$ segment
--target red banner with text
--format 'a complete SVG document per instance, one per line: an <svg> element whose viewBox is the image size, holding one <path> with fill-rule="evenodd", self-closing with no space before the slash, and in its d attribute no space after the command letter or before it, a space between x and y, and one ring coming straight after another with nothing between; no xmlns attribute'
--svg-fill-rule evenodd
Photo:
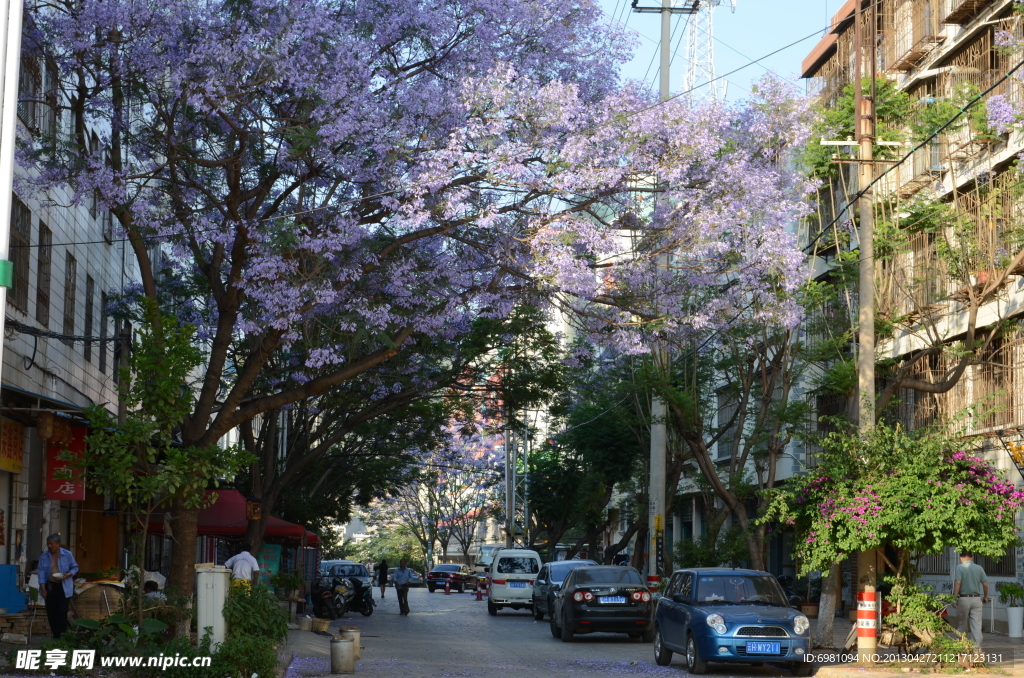
<svg viewBox="0 0 1024 678"><path fill-rule="evenodd" d="M62 442L56 443L51 440L47 447L47 471L46 498L52 500L62 500L85 501L85 482L81 471L73 471L72 477L63 477L67 475L63 470L68 467L69 461L60 457L77 457L83 454L85 450L85 438L87 434L87 426L70 426L70 436L58 438Z"/></svg>

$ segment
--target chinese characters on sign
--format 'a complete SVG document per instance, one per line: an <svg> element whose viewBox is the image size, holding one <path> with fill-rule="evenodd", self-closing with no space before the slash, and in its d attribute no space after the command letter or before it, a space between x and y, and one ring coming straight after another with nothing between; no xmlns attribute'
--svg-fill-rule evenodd
<svg viewBox="0 0 1024 678"><path fill-rule="evenodd" d="M46 498L52 500L66 500L85 501L85 483L80 471L74 471L72 477L62 477L68 474L64 471L70 463L61 456L78 457L85 451L85 439L87 432L87 426L70 426L69 436L65 437L54 436L50 441L47 447L47 471ZM68 440L65 444L56 443L55 440Z"/></svg>
<svg viewBox="0 0 1024 678"><path fill-rule="evenodd" d="M16 669L37 670L41 669L40 662L47 669L53 670L67 665L72 669L82 669L89 670L93 668L95 657L95 650L72 650L69 662L68 651L62 650L47 650L43 659L43 650L18 650L16 657Z"/></svg>
<svg viewBox="0 0 1024 678"><path fill-rule="evenodd" d="M24 427L20 424L3 418L0 422L0 469L10 471L14 473L21 473L23 466L24 434Z"/></svg>

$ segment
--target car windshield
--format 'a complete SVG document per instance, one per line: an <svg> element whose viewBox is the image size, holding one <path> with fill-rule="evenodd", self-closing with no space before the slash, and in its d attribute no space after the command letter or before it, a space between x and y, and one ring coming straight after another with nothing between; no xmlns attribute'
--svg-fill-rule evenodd
<svg viewBox="0 0 1024 678"><path fill-rule="evenodd" d="M551 565L550 570L550 578L552 582L559 582L563 581L570 571L578 567L591 566L597 565L592 561L569 561Z"/></svg>
<svg viewBox="0 0 1024 678"><path fill-rule="evenodd" d="M369 574L364 565L358 564L341 564L333 566L331 570L331 576L351 576L368 577Z"/></svg>
<svg viewBox="0 0 1024 678"><path fill-rule="evenodd" d="M637 585L642 586L642 582L637 571L632 569L606 568L589 568L581 569L576 575L575 583L578 585L601 584L614 584Z"/></svg>
<svg viewBox="0 0 1024 678"><path fill-rule="evenodd" d="M719 575L698 575L695 600L699 604L755 604L788 607L788 603L779 585L773 577L765 575L739 575L730 573Z"/></svg>
<svg viewBox="0 0 1024 678"><path fill-rule="evenodd" d="M539 565L536 558L526 557L499 557L496 569L496 573L509 574L536 574L539 570Z"/></svg>
<svg viewBox="0 0 1024 678"><path fill-rule="evenodd" d="M460 569L458 565L438 565L431 570L434 572L458 572Z"/></svg>

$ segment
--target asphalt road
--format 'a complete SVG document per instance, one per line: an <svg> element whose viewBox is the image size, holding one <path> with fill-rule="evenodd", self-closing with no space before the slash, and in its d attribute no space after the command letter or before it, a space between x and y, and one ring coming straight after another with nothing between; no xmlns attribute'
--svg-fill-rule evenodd
<svg viewBox="0 0 1024 678"><path fill-rule="evenodd" d="M394 590L389 588L383 602L376 591L378 606L370 618L350 614L330 626L333 633L340 626L357 626L362 632L362 659L356 663L356 676L417 677L421 676L501 678L516 676L670 676L676 678L688 676L684 658L676 655L668 668L654 664L652 645L617 634L591 634L577 637L571 644L552 638L547 620L536 623L530 611L501 610L495 618L487 614L485 601L476 601L474 594L429 594L425 588L410 590L410 616L400 616ZM329 638L293 630L284 652L297 655L285 678L303 678L329 675ZM712 676L765 676L788 675L785 671L769 667L741 668L712 665Z"/></svg>

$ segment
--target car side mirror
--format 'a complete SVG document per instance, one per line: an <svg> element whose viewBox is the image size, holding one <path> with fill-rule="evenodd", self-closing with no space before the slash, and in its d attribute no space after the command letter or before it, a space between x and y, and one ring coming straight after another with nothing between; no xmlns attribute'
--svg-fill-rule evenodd
<svg viewBox="0 0 1024 678"><path fill-rule="evenodd" d="M689 601L687 596L681 593L673 594L671 598L674 602L682 604L687 604Z"/></svg>

